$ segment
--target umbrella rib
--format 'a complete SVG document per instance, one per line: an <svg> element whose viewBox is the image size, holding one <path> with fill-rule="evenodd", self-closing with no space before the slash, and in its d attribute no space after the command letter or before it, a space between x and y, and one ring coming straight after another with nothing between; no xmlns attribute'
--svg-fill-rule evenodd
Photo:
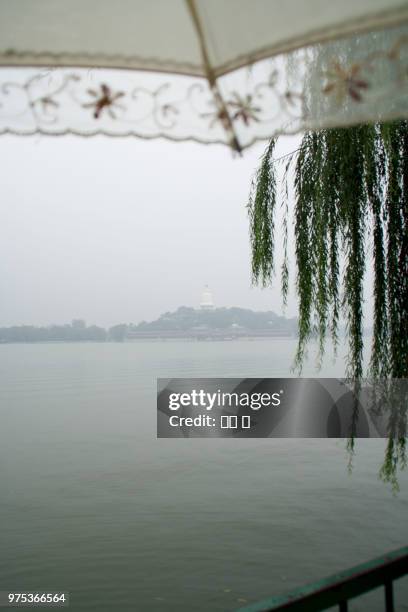
<svg viewBox="0 0 408 612"><path fill-rule="evenodd" d="M220 92L215 74L210 61L204 33L199 14L197 8L195 0L185 0L198 37L205 73L214 96L216 104L219 110L219 116L224 128L231 138L231 145L237 152L241 153L242 149L235 132L234 127L225 102Z"/></svg>

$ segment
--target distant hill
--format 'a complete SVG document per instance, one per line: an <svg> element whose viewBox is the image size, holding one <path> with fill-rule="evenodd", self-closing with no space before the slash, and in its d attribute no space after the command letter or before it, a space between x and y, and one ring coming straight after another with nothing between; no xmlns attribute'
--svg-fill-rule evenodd
<svg viewBox="0 0 408 612"><path fill-rule="evenodd" d="M206 310L182 306L173 312L166 312L157 319L150 322L143 321L137 325L123 323L115 325L107 330L93 325L87 326L85 321L78 319L73 320L71 324L55 325L44 327L37 327L30 325L24 325L0 328L0 343L31 342L99 342L111 341L122 342L128 340L159 338L229 339L242 337L285 336L293 336L297 334L297 322L295 318L289 319L276 315L273 311L260 312L239 308L221 308Z"/></svg>
<svg viewBox="0 0 408 612"><path fill-rule="evenodd" d="M11 343L52 342L105 342L108 338L108 332L103 328L94 325L86 326L85 322L81 320L73 320L71 324L55 325L44 327L38 327L30 325L23 325L4 328L0 328L0 343Z"/></svg>
<svg viewBox="0 0 408 612"><path fill-rule="evenodd" d="M245 336L254 335L259 336L263 335L270 336L292 336L297 334L297 318L288 319L271 311L259 312L236 307L230 308L216 308L212 310L204 310L183 306L172 312L167 312L163 314L156 320L149 322L144 321L128 328L127 337L130 338L178 335L183 336L189 335L196 336Z"/></svg>

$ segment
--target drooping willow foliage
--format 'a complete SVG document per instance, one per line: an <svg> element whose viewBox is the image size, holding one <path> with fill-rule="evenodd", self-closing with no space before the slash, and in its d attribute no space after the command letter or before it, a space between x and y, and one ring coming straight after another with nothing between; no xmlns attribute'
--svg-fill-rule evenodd
<svg viewBox="0 0 408 612"><path fill-rule="evenodd" d="M408 378L408 121L382 125L367 125L306 133L299 148L286 165L294 164L294 230L296 246L297 290L299 301L299 339L295 363L300 369L308 340L317 335L322 353L327 333L331 334L334 344L338 344L338 331L341 312L346 319L349 350L347 376L359 380L363 375L363 279L371 255L374 263L374 324L370 374L374 377ZM249 204L253 282L267 286L273 281L275 258L275 213L278 196L276 169L273 156L275 142L271 141L256 176ZM283 296L286 300L288 288L287 265L284 261ZM344 275L340 277L340 263L344 261ZM291 181L291 172L286 172L285 181Z"/></svg>
<svg viewBox="0 0 408 612"><path fill-rule="evenodd" d="M288 290L287 242L289 195L288 182L293 181L294 199L294 232L296 259L296 284L299 311L298 338L295 365L300 371L308 342L313 336L319 339L319 355L323 355L326 339L330 335L336 348L338 341L339 326L344 318L349 349L346 375L358 382L363 376L363 283L366 270L371 258L373 262L373 335L369 375L375 378L408 378L408 121L401 121L388 124L362 125L346 128L326 129L305 133L299 149L285 163L284 188L280 189L277 178L277 165L273 160L275 141L269 143L255 178L248 207L249 211L253 282L265 286L271 284L275 269L275 215L279 193L283 193L285 216L283 235L285 255L282 271L282 293L285 301ZM392 480L397 462L405 458L405 415L393 421L389 439L388 458L383 467L383 477Z"/></svg>

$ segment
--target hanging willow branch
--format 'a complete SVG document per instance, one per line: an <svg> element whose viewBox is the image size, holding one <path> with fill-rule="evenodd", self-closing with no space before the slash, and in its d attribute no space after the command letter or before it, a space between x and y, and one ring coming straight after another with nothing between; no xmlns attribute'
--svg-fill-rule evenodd
<svg viewBox="0 0 408 612"><path fill-rule="evenodd" d="M372 255L374 266L373 341L369 374L375 377L405 378L408 374L408 122L403 121L390 124L323 130L305 134L299 150L294 153L294 187L295 193L294 224L299 312L299 337L295 363L301 369L308 340L313 336L318 336L320 349L323 354L327 332L337 345L340 313L344 315L349 346L347 375L358 381L363 375L363 282L367 262ZM248 207L250 222L253 282L264 286L271 285L275 269L275 212L277 204L276 167L273 158L275 144L273 140L266 150L253 184ZM286 210L284 226L288 224L288 186L282 190ZM287 290L287 265L284 261L283 267L284 279L282 285L285 298ZM340 278L340 261L344 261L344 275ZM286 171L284 180L288 183L293 177Z"/></svg>
<svg viewBox="0 0 408 612"><path fill-rule="evenodd" d="M288 182L293 180L294 194L294 232L296 259L296 285L299 312L298 337L295 365L300 372L305 357L308 342L313 336L319 340L319 357L323 356L326 338L329 333L336 347L341 314L345 318L348 344L347 376L357 382L363 377L363 283L367 263L372 258L374 271L373 292L373 337L368 375L376 378L408 378L408 121L387 124L363 125L347 128L329 129L306 133L299 148L290 160L295 172L285 172L283 192L286 229L288 225ZM276 167L273 158L275 144L273 140L266 150L254 181L248 207L249 211L253 283L267 286L273 282L275 258L275 212L277 204ZM388 457L405 456L405 412L393 423L389 438ZM282 285L285 300L288 290L288 269L284 261ZM385 475L390 481L393 471L390 459L385 465Z"/></svg>

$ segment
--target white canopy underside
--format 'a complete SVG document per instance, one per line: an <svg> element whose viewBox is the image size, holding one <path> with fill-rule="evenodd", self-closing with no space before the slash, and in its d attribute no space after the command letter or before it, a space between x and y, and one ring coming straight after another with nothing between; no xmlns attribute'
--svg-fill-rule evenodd
<svg viewBox="0 0 408 612"><path fill-rule="evenodd" d="M0 133L21 133L134 135L146 138L162 136L176 140L192 139L202 142L221 142L245 148L255 140L306 129L407 117L408 61L408 0L194 0L69 0L0 0L0 92Z"/></svg>

